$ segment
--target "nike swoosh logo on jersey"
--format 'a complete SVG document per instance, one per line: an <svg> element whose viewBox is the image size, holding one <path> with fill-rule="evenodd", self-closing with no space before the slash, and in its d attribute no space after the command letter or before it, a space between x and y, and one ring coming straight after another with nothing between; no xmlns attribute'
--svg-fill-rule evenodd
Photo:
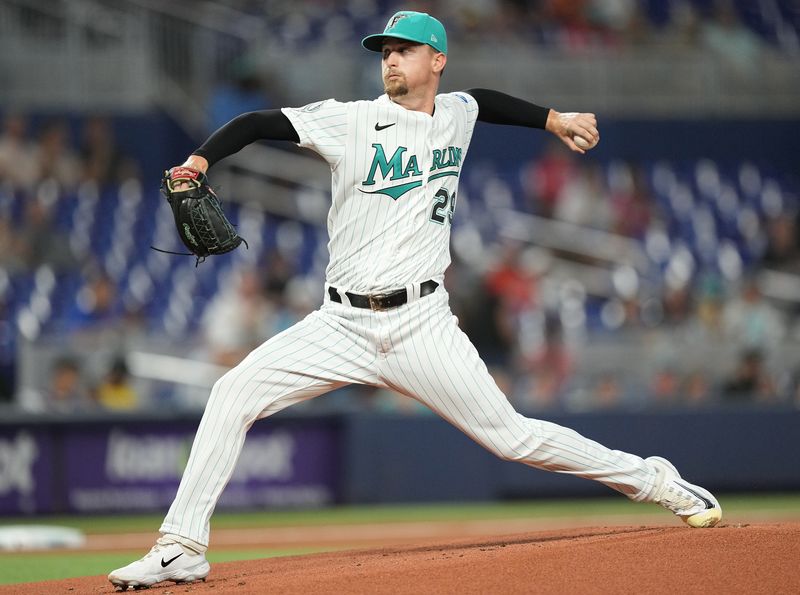
<svg viewBox="0 0 800 595"><path fill-rule="evenodd" d="M161 564L162 568L166 567L169 565L179 557L183 555L183 552L177 555L169 560L165 562L162 556Z"/></svg>
<svg viewBox="0 0 800 595"><path fill-rule="evenodd" d="M392 123L385 125L381 125L378 123L376 123L375 128L376 131L380 131L395 125L397 123Z"/></svg>

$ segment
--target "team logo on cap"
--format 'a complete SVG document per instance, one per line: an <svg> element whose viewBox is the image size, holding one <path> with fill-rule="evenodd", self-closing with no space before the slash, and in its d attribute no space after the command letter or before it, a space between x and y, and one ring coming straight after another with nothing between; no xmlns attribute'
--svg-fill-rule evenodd
<svg viewBox="0 0 800 595"><path fill-rule="evenodd" d="M390 20L386 28L387 30L392 28L402 19L407 17L409 15L405 14L395 14Z"/></svg>

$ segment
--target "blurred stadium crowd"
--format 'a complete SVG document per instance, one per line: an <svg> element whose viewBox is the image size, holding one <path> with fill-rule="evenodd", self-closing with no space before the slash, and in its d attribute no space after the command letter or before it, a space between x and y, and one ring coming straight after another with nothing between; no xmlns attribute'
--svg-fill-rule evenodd
<svg viewBox="0 0 800 595"><path fill-rule="evenodd" d="M460 44L477 47L500 44L504 47L523 47L575 56L588 55L598 51L623 54L627 51L636 51L701 55L705 53L721 60L729 74L743 82L758 74L774 55L800 57L800 7L792 0L502 0L412 0L404 3L384 0L352 0L347 2L267 0L231 0L222 3L241 12L231 20L244 30L256 28L252 19L264 26L263 34L272 44L297 51L342 46L382 28L387 15L400 8L435 13L447 24L450 38ZM239 48L233 68L224 67L226 80L220 82L209 107L209 121L213 129L226 122L235 112L234 106L249 107L258 102L277 105L285 103L280 88L264 89L255 71L260 60L251 47ZM371 78L358 83L367 91L377 90ZM265 70L270 70L273 65L263 64Z"/></svg>
<svg viewBox="0 0 800 595"><path fill-rule="evenodd" d="M467 42L501 41L506 44L515 42L575 50L595 46L625 47L631 45L657 45L704 46L725 54L732 59L746 60L769 46L783 51L796 52L799 48L797 31L800 14L796 3L783 1L715 0L688 0L667 2L659 0L408 0L401 8L437 14L447 24L450 37ZM373 0L291 2L284 0L232 0L223 4L249 15L265 18L273 35L285 44L304 45L343 41L365 35L384 24L385 17L399 8L395 1Z"/></svg>
<svg viewBox="0 0 800 595"><path fill-rule="evenodd" d="M712 160L640 162L578 158L554 143L534 159L501 170L490 162L467 162L453 235L454 259L446 280L456 315L510 399L524 411L584 411L617 408L654 409L752 403L770 406L800 406L800 320L797 302L764 295L763 270L793 278L800 273L797 172L774 171L762 163L719 164ZM78 122L39 119L34 127L23 111L6 112L0 142L0 401L17 401L28 411L58 413L200 406L206 391L138 379L131 352L173 352L225 368L236 364L249 350L304 316L321 303L328 234L318 226L281 217L239 204L226 205L252 247L196 266L193 259L146 250L147 246L178 250L172 217L156 189L142 184L141 155L124 154L114 136L113 118L85 117ZM791 2L765 2L541 1L486 0L479 2L409 2L404 7L438 13L455 34L465 39L518 41L570 49L604 45L657 44L676 37L739 60L749 69L760 52L798 53L799 7ZM353 39L394 8L378 1L326 2L243 1L226 3L250 14L271 14L277 37L301 45L330 36ZM611 272L609 289L598 291L580 277L565 281L556 270L592 271L601 263L590 252L547 247L503 231L502 212L542 225L566 225L572 234L600 233L599 239L621 245L628 254ZM214 125L240 110L268 104L270 92L248 74L233 93L220 88L208 104ZM416 412L414 404L380 391L356 388L330 404L321 399L303 405L312 409L360 407ZM31 348L46 354L32 384L21 380L19 362Z"/></svg>

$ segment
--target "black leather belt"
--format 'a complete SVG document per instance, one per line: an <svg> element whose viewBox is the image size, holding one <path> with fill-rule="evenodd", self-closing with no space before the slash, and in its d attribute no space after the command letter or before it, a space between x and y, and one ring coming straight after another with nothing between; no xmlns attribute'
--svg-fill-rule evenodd
<svg viewBox="0 0 800 595"><path fill-rule="evenodd" d="M407 290L405 288L382 294L356 294L349 292L345 292L351 306L359 308L370 309L374 311L385 310L403 305L408 302L408 297ZM420 283L420 298L433 293L439 285L436 281L430 280ZM338 303L343 303L339 290L329 285L328 292L331 300Z"/></svg>

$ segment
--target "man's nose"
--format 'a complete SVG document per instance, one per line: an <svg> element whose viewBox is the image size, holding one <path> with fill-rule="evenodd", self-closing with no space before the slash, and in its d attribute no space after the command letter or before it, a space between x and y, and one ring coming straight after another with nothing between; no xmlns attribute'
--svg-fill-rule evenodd
<svg viewBox="0 0 800 595"><path fill-rule="evenodd" d="M393 67L397 65L398 61L398 52L392 50L386 57L384 61L387 67Z"/></svg>

